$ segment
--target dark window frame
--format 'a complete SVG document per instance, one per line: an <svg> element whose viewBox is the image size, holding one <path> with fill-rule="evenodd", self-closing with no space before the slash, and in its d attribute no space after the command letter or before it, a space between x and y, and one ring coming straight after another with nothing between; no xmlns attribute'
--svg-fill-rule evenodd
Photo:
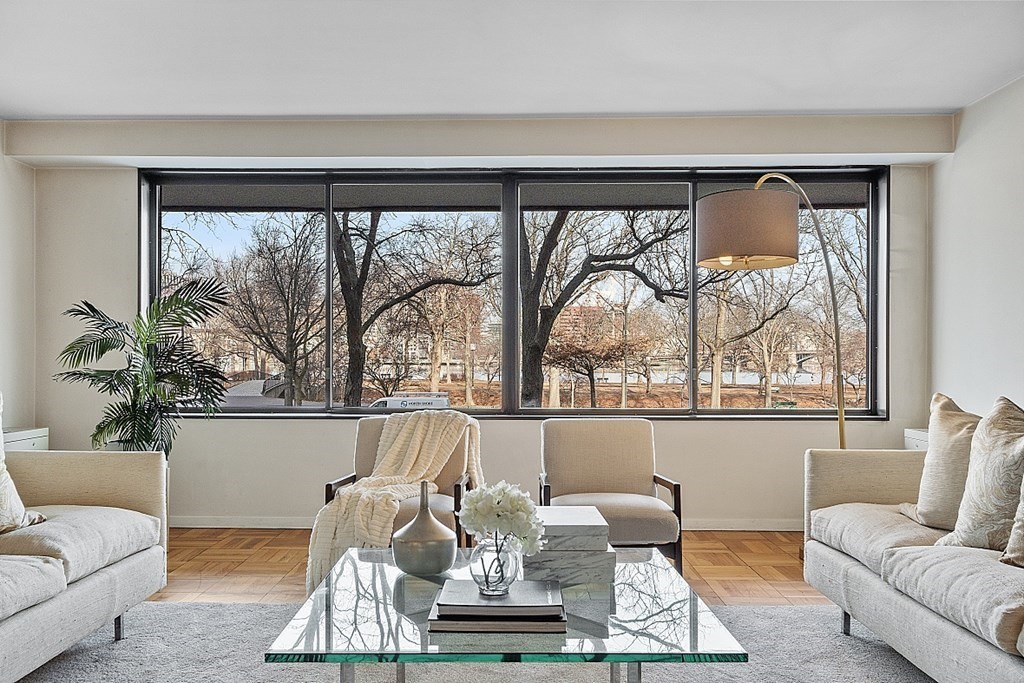
<svg viewBox="0 0 1024 683"><path fill-rule="evenodd" d="M846 410L850 419L888 420L888 358L880 358L880 338L888 336L889 303L879 299L883 279L888 293L888 166L858 166L854 167L631 169L452 169L419 171L406 169L362 170L263 170L213 169L191 170L143 169L139 171L140 195L140 308L149 303L159 290L161 247L160 215L162 186L169 184L265 184L324 185L325 216L333 209L333 186L341 184L501 184L502 262L502 405L498 408L459 409L481 419L540 419L557 416L641 416L655 419L834 420L836 410L786 409L721 409L699 408L697 398L697 353L689 353L688 408L525 408L520 405L521 359L518 251L520 210L519 189L523 183L689 183L690 222L695 225L699 184L707 182L753 183L768 170L787 172L798 182L863 182L868 184L868 289L869 321L867 327L868 382L866 408ZM324 406L222 409L218 416L237 418L290 417L294 418L355 417L392 412L385 409L333 406L333 353L328 353L325 367L327 387ZM325 244L328 320L333 319L333 234L328 229ZM689 296L689 349L697 349L697 296ZM695 239L689 240L690 292L696 293ZM327 348L332 349L333 325L327 324ZM879 395L879 384L884 374L886 395Z"/></svg>

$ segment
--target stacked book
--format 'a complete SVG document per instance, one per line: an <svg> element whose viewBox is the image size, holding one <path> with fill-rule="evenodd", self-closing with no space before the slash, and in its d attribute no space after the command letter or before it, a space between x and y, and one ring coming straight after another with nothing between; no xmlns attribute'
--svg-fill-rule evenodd
<svg viewBox="0 0 1024 683"><path fill-rule="evenodd" d="M564 586L597 583L612 583L614 578L616 555L609 543L608 524L595 506L539 506L537 510L545 529L543 549L537 554L523 558L524 578L535 580L557 580Z"/></svg>
<svg viewBox="0 0 1024 683"><path fill-rule="evenodd" d="M518 581L512 584L508 596L490 597L481 595L476 583L471 580L450 580L445 582L428 616L428 633L566 633L567 620L558 581Z"/></svg>

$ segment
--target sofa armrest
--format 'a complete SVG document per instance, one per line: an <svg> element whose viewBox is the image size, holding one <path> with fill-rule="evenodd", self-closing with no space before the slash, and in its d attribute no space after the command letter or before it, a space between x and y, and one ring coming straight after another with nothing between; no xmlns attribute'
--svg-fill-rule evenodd
<svg viewBox="0 0 1024 683"><path fill-rule="evenodd" d="M161 545L167 550L167 479L166 460L163 454L158 452L56 451L10 451L6 453L7 466L21 498L27 507L46 505L87 505L123 508L140 512L159 518L161 523Z"/></svg>
<svg viewBox="0 0 1024 683"><path fill-rule="evenodd" d="M811 450L805 452L805 498L804 507L805 539L810 535L810 511L834 505L853 502L891 504L917 501L925 451L891 450Z"/></svg>

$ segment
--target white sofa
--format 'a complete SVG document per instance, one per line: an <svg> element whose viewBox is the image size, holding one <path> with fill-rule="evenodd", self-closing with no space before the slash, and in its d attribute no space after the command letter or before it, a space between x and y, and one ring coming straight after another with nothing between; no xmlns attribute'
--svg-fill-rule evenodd
<svg viewBox="0 0 1024 683"><path fill-rule="evenodd" d="M805 456L805 580L842 608L843 630L849 635L849 618L853 617L939 683L981 683L1024 681L1024 569L999 563L1000 551L932 545L947 531L921 526L898 512L897 504L917 500L925 453L921 451L808 450Z"/></svg>
<svg viewBox="0 0 1024 683"><path fill-rule="evenodd" d="M130 453L34 451L6 453L7 467L26 506L48 516L45 522L0 535L0 683L14 682L97 629L114 622L114 639L121 638L122 614L166 585L167 516L166 511L166 463L161 453Z"/></svg>

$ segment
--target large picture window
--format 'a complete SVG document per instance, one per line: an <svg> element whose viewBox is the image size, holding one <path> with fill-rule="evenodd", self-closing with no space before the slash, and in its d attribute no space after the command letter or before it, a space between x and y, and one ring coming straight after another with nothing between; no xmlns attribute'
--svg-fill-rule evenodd
<svg viewBox="0 0 1024 683"><path fill-rule="evenodd" d="M824 414L835 409L833 344L821 250L806 210L801 210L800 263L776 270L724 272L695 267L691 228L695 199L714 192L753 185L757 172L566 172L206 174L153 171L142 174L149 191L150 291L156 295L194 277L217 277L231 289L231 301L216 319L192 332L203 355L215 361L230 379L224 412L349 413L444 407L499 414L623 412L656 415ZM847 405L851 414L879 415L878 374L879 191L884 169L797 173L819 213L837 279Z"/></svg>

